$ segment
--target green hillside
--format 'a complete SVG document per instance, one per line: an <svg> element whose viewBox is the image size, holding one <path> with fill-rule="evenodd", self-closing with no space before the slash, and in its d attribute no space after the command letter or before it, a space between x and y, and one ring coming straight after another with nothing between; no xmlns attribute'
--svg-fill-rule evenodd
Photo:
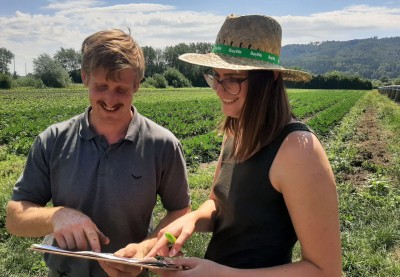
<svg viewBox="0 0 400 277"><path fill-rule="evenodd" d="M281 62L284 67L296 67L301 68L314 74L324 74L330 71L338 71L350 74L358 75L368 79L380 79L383 77L394 79L400 77L400 42L400 37L385 38L379 39L375 37L367 39L360 39L345 41L334 41L316 42L302 45L298 44L285 45L282 49L281 58Z"/></svg>

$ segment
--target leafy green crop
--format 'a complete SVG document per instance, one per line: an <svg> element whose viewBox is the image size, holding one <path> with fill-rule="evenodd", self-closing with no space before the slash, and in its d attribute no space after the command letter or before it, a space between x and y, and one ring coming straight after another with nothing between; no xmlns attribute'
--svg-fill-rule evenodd
<svg viewBox="0 0 400 277"><path fill-rule="evenodd" d="M216 160L220 149L221 137L217 135L217 127L223 118L218 98L211 89L188 88L168 90L141 89L134 97L134 103L140 113L173 132L182 143L186 158L189 166L204 162ZM5 145L8 153L26 156L34 139L41 132L50 125L68 119L77 114L82 113L89 104L86 89L82 87L71 89L36 89L17 91L1 91L0 96L0 145ZM308 90L294 90L289 96L294 112L300 119L308 120L308 124L320 135L327 135L329 130L336 125L354 104L364 93L359 91Z"/></svg>

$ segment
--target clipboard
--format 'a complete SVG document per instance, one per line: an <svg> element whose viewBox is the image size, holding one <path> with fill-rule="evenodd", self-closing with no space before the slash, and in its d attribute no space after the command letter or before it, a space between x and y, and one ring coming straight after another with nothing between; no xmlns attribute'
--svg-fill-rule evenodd
<svg viewBox="0 0 400 277"><path fill-rule="evenodd" d="M141 259L135 258L118 257L111 253L105 253L90 251L74 251L62 249L58 247L48 245L40 244L33 244L28 249L33 251L52 254L61 255L79 258L95 260L99 260L118 263L128 265L146 268L150 269L165 270L183 270L184 268L175 264L168 259L168 262L161 258L150 257Z"/></svg>

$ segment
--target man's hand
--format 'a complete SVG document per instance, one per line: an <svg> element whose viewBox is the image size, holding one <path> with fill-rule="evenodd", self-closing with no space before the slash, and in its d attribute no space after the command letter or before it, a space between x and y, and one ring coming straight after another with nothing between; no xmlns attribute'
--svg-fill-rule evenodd
<svg viewBox="0 0 400 277"><path fill-rule="evenodd" d="M107 274L111 277L125 277L131 276L129 277L138 276L142 272L141 268L136 266L132 266L115 263L102 261L98 261L100 265ZM121 257L134 258L143 258L148 251L148 247L146 241L138 244L132 243L114 253L114 255Z"/></svg>
<svg viewBox="0 0 400 277"><path fill-rule="evenodd" d="M110 277L135 277L139 275L143 270L140 267L121 264L103 261L99 261L100 265L107 274Z"/></svg>
<svg viewBox="0 0 400 277"><path fill-rule="evenodd" d="M54 238L55 238L60 248L67 249L90 250L97 252L101 252L101 244L108 244L109 240L97 227L89 217L79 211L72 209L63 207L55 212L52 217L51 220L53 227Z"/></svg>

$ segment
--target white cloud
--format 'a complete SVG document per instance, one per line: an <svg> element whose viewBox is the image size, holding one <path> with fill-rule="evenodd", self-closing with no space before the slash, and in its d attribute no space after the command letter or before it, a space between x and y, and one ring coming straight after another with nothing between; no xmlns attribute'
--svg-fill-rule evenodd
<svg viewBox="0 0 400 277"><path fill-rule="evenodd" d="M81 43L85 37L94 32L102 29L119 28L127 31L129 29L141 46L152 46L156 48L162 48L168 45L174 45L180 42L210 41L217 31L223 20L223 17L195 12L185 11L176 11L174 6L153 4L137 4L117 5L105 7L99 7L100 1L86 1L77 8L77 3L68 1L64 3L54 2L43 8L58 10L52 15L22 13L17 11L12 17L0 17L0 29L1 47L5 47L14 53L17 74L25 75L25 63L28 73L33 71L32 60L44 52L52 55L61 48L73 48L79 51Z"/></svg>
<svg viewBox="0 0 400 277"><path fill-rule="evenodd" d="M102 5L105 3L103 1L89 0L70 0L65 2L61 1L62 2L56 1L51 1L48 5L43 7L42 9L55 10L69 10L77 7L81 8L85 8L93 6Z"/></svg>
<svg viewBox="0 0 400 277"><path fill-rule="evenodd" d="M400 16L400 8L395 8L379 7L363 5L349 6L341 10L322 13L311 14L310 16L284 16L275 18L281 23L283 30L283 44L289 44L296 43L301 44L318 41L339 40L346 40L366 38L376 36L380 38L387 37L399 36Z"/></svg>
<svg viewBox="0 0 400 277"><path fill-rule="evenodd" d="M130 29L132 34L140 45L161 48L183 42L213 42L218 31L225 17L211 13L177 10L174 6L155 4L133 4L104 6L102 1L79 1L52 2L43 9L56 11L52 14L30 14L17 11L14 15L6 17L0 17L0 47L5 47L14 53L17 73L25 75L25 62L27 66L27 73L32 72L32 60L44 52L52 55L62 47L80 50L80 45L84 38L95 31L112 28ZM398 29L400 25L400 9L377 7L363 5L361 6L349 6L342 10L312 14L308 16L288 16L274 17L281 23L283 30L283 43L288 44L332 40L347 40L356 38L399 36Z"/></svg>

